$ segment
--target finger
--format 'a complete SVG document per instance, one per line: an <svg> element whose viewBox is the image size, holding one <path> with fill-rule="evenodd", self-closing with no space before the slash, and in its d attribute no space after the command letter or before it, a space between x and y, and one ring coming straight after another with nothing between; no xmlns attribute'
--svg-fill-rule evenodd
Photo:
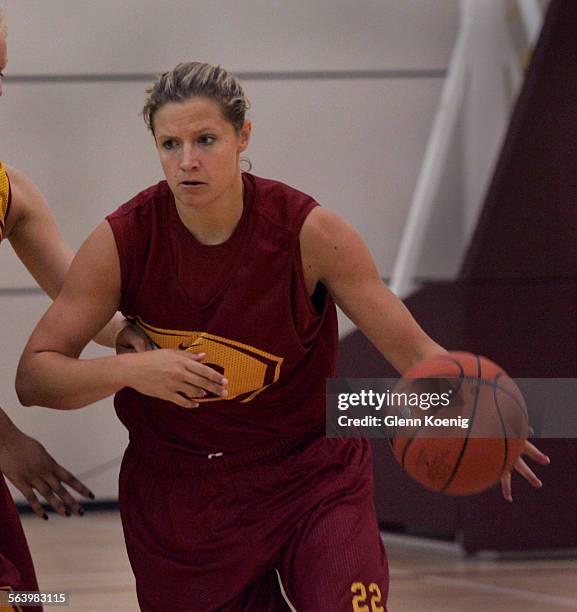
<svg viewBox="0 0 577 612"><path fill-rule="evenodd" d="M82 516L84 514L84 510L80 505L61 483L59 479L54 476L52 476L46 480L47 484L51 487L52 491L62 500L66 508L78 516Z"/></svg>
<svg viewBox="0 0 577 612"><path fill-rule="evenodd" d="M73 489L80 494L86 498L91 499L95 499L94 493L90 490L80 481L72 474L67 470L61 466L57 464L56 474L59 480L64 482Z"/></svg>
<svg viewBox="0 0 577 612"><path fill-rule="evenodd" d="M117 339L117 352L121 349L125 352L144 352L153 348L152 342L148 336L138 328L133 325L127 325L120 333Z"/></svg>
<svg viewBox="0 0 577 612"><path fill-rule="evenodd" d="M53 491L51 487L44 481L36 481L32 483L34 487L45 499L50 506L60 515L64 517L66 516L70 516L70 511L68 511L63 502Z"/></svg>
<svg viewBox="0 0 577 612"><path fill-rule="evenodd" d="M218 384L219 385L224 385L228 384L228 379L212 368L201 363L199 363L198 356L192 357L193 353L184 353L185 356L189 358L189 360L185 367L191 372L201 377Z"/></svg>
<svg viewBox="0 0 577 612"><path fill-rule="evenodd" d="M186 397L190 399L201 398L206 396L207 392L203 389L195 385L190 384L186 383L177 391Z"/></svg>
<svg viewBox="0 0 577 612"><path fill-rule="evenodd" d="M528 481L533 487L538 488L542 487L542 482L528 466L523 459L519 459L514 466L516 471Z"/></svg>
<svg viewBox="0 0 577 612"><path fill-rule="evenodd" d="M142 352L146 352L147 348L147 343L141 338L139 338L134 340L132 344L135 352L139 353Z"/></svg>
<svg viewBox="0 0 577 612"><path fill-rule="evenodd" d="M134 347L127 345L123 345L117 344L116 347L116 352L118 355L123 354L129 353L133 353L137 352L132 348Z"/></svg>
<svg viewBox="0 0 577 612"><path fill-rule="evenodd" d="M188 389L192 387L200 388L217 396L222 397L228 397L228 390L222 385L220 385L212 381L191 373L187 377L182 383L187 386L180 390L181 390L188 394Z"/></svg>
<svg viewBox="0 0 577 612"><path fill-rule="evenodd" d="M135 353L146 352L146 342L138 337L131 340L124 338L121 341L119 340L116 345L116 350L117 354L121 354L130 352Z"/></svg>
<svg viewBox="0 0 577 612"><path fill-rule="evenodd" d="M550 458L539 450L535 445L528 441L526 441L523 451L523 454L526 455L533 460L543 465L548 465L550 462Z"/></svg>
<svg viewBox="0 0 577 612"><path fill-rule="evenodd" d="M34 512L40 519L48 520L48 517L38 499L34 493L33 489L29 487L18 487L20 491L21 491Z"/></svg>
<svg viewBox="0 0 577 612"><path fill-rule="evenodd" d="M190 399L180 392L176 392L166 399L184 408L190 409L199 407L199 403L195 401Z"/></svg>
<svg viewBox="0 0 577 612"><path fill-rule="evenodd" d="M508 501L512 503L511 477L511 473L508 471L502 475L501 480L501 485L503 498Z"/></svg>
<svg viewBox="0 0 577 612"><path fill-rule="evenodd" d="M228 394L226 387L228 380L219 373L211 368L200 363L189 361L185 367L188 375L183 382L189 385L199 387L218 396L226 397Z"/></svg>

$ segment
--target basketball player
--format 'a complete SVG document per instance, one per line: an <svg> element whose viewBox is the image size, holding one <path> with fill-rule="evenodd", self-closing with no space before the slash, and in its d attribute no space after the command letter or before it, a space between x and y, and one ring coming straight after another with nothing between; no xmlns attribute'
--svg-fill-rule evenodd
<svg viewBox="0 0 577 612"><path fill-rule="evenodd" d="M67 485L85 497L95 498L88 488L54 460L39 442L20 431L0 407L0 590L38 590L37 583L32 563L17 512L2 473L20 490L38 516L48 520L35 492L41 494L57 513L63 516L82 515L84 510L63 485ZM8 238L18 256L48 295L53 298L58 294L73 255L62 239L44 198L35 186L23 173L0 162L0 240ZM145 340L140 333L126 326L124 319L119 313L99 336L99 341L108 346L114 346L114 338L117 334L121 343L130 345L136 350L145 350ZM5 22L0 9L0 95L2 95L2 76L7 64L7 48Z"/></svg>
<svg viewBox="0 0 577 612"><path fill-rule="evenodd" d="M221 67L188 62L163 75L149 91L143 114L152 132L166 179L134 197L106 219L81 247L60 295L36 328L24 352L16 379L21 401L64 409L78 408L114 393L117 413L131 433L120 476L120 506L126 542L143 611L284 610L271 587L271 571L276 568L287 597L298 611L385 610L388 588L388 569L373 506L370 448L365 439L325 439L325 378L333 376L337 350L336 301L399 372L420 360L446 351L425 334L402 304L383 284L366 246L353 228L307 195L279 182L240 172L240 155L248 148L252 124L244 118L248 103L239 82ZM81 348L118 307L150 336L161 350L79 361ZM535 486L540 482L522 460L516 467ZM547 459L529 443L525 453L540 462Z"/></svg>

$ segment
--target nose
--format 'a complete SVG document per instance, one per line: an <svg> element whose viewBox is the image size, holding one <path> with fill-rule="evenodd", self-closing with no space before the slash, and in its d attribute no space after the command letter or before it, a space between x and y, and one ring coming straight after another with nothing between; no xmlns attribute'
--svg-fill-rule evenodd
<svg viewBox="0 0 577 612"><path fill-rule="evenodd" d="M200 167L200 162L196 151L194 147L188 144L185 144L182 149L182 154L181 158L180 163L181 170L186 171L195 170Z"/></svg>

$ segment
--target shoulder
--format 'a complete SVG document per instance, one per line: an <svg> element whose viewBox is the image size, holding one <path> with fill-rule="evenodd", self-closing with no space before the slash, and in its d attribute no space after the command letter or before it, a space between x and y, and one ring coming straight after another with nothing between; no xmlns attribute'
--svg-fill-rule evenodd
<svg viewBox="0 0 577 612"><path fill-rule="evenodd" d="M5 163L4 167L10 184L10 212L7 218L6 236L9 236L19 223L28 218L32 218L35 216L44 216L50 214L46 201L38 188L28 176L23 172Z"/></svg>
<svg viewBox="0 0 577 612"><path fill-rule="evenodd" d="M309 243L319 245L317 246L344 243L348 241L353 237L357 237L358 233L355 228L331 210L317 205L310 213L305 220L302 227L300 235L303 244Z"/></svg>
<svg viewBox="0 0 577 612"><path fill-rule="evenodd" d="M316 278L324 282L331 279L337 275L342 277L356 274L362 271L367 272L373 269L372 258L361 236L353 226L333 212L319 206L310 213L304 223L300 233L300 240L303 265Z"/></svg>
<svg viewBox="0 0 577 612"><path fill-rule="evenodd" d="M40 193L37 187L25 173L9 165L5 164L5 170L10 183L10 187L13 199L17 199L19 203L24 203L30 200L30 197Z"/></svg>
<svg viewBox="0 0 577 612"><path fill-rule="evenodd" d="M267 178L260 177L251 174L245 173L245 175L248 179L253 181L260 196L264 198L273 197L280 197L284 199L297 200L312 200L313 198L309 195L281 181Z"/></svg>
<svg viewBox="0 0 577 612"><path fill-rule="evenodd" d="M106 217L105 224L110 228L110 235L114 239L117 251L121 261L124 281L127 282L129 272L137 262L146 262L146 255L155 243L154 235L165 235L164 221L165 217L164 213L170 200L171 194L166 181L162 181L143 190Z"/></svg>
<svg viewBox="0 0 577 612"><path fill-rule="evenodd" d="M266 218L272 223L293 232L298 232L309 213L319 205L313 197L280 181L245 174L245 179L254 186L256 209L259 215Z"/></svg>
<svg viewBox="0 0 577 612"><path fill-rule="evenodd" d="M121 221L129 217L149 215L160 206L164 205L170 196L170 190L165 180L160 182L145 189L120 206L117 210L107 216L108 221Z"/></svg>

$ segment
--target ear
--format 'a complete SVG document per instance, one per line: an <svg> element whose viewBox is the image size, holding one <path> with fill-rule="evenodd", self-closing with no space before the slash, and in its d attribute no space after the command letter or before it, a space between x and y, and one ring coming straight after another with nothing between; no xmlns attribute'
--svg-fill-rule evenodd
<svg viewBox="0 0 577 612"><path fill-rule="evenodd" d="M252 123L248 120L246 120L239 134L239 152L245 151L249 144L252 130Z"/></svg>

